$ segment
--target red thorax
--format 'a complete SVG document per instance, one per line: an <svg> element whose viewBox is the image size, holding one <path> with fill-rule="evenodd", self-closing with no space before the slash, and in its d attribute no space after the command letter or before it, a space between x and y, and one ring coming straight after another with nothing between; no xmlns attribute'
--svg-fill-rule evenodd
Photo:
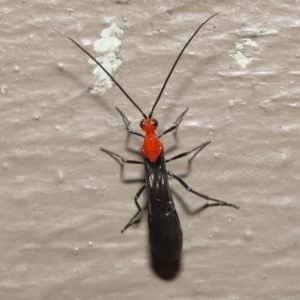
<svg viewBox="0 0 300 300"><path fill-rule="evenodd" d="M155 130L157 129L158 123L156 119L152 118L146 118L141 121L140 126L142 130L146 133L143 144L141 148L141 152L144 157L148 158L151 162L155 163L157 159L159 156L164 154L164 150L163 145L156 135Z"/></svg>

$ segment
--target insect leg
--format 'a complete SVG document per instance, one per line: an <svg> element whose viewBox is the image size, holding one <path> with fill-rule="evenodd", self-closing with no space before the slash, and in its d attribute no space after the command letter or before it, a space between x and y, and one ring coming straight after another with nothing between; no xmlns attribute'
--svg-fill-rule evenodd
<svg viewBox="0 0 300 300"><path fill-rule="evenodd" d="M197 152L188 160L190 161L206 146L212 141L209 140L199 146L197 146L197 147L193 149L179 154L171 158L166 160L166 163L180 158L186 156L191 153L195 151Z"/></svg>
<svg viewBox="0 0 300 300"><path fill-rule="evenodd" d="M145 189L146 185L145 184L145 182L140 189L139 189L134 198L135 204L138 210L136 214L132 217L128 223L121 231L123 233L127 228L136 223L140 221L138 220L134 220L142 210L137 200L138 200L139 197ZM123 163L136 164L142 164L144 163L139 161L133 160L128 160L121 156L113 152L108 150L101 147L100 150L106 153L116 160L120 163L121 160Z"/></svg>
<svg viewBox="0 0 300 300"><path fill-rule="evenodd" d="M116 106L116 109L119 113L124 122L126 131L130 133L144 138L144 134L143 136L142 134L131 129L129 127L131 123L122 111Z"/></svg>
<svg viewBox="0 0 300 300"><path fill-rule="evenodd" d="M169 171L167 171L168 175L174 178L180 183L181 183L184 188L188 191L194 194L207 200L210 200L216 202L215 205L218 206L218 205L225 206L229 206L239 209L239 206L220 200L213 198L199 192L195 191L183 180L179 177Z"/></svg>
<svg viewBox="0 0 300 300"><path fill-rule="evenodd" d="M108 150L101 147L100 150L106 153L115 159L120 162L120 159L123 163L136 164L143 164L143 162L135 160L130 160L126 159L123 157L113 152Z"/></svg>
<svg viewBox="0 0 300 300"><path fill-rule="evenodd" d="M124 163L133 164L143 164L143 162L135 160L129 160L113 152L108 150L101 147L100 150L104 152L110 156L120 165L121 171L120 175L121 177L122 182L126 183L145 182L145 179L143 178L129 179L125 178L124 169Z"/></svg>
<svg viewBox="0 0 300 300"><path fill-rule="evenodd" d="M202 211L209 207L215 206L219 206L219 203L209 203L207 202L195 210L192 210L182 198L176 191L172 189L172 193L174 197L176 197L179 202L180 202L184 209L189 215L193 215L197 214Z"/></svg>
<svg viewBox="0 0 300 300"><path fill-rule="evenodd" d="M180 114L180 115L173 124L173 126L172 126L166 130L160 135L157 137L160 138L164 135L172 131L177 129L179 126L184 116L188 110L190 108L186 108L183 113Z"/></svg>
<svg viewBox="0 0 300 300"><path fill-rule="evenodd" d="M145 189L146 188L146 184L144 184L139 190L135 196L134 199L136 206L138 210L136 214L132 217L125 227L121 230L121 233L124 233L125 230L132 225L140 221L135 219L142 210L137 200L138 200L139 197Z"/></svg>

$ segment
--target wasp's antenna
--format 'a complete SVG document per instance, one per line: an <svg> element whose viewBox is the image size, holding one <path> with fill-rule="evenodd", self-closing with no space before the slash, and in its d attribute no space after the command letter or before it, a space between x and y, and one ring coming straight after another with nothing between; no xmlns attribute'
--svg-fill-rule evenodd
<svg viewBox="0 0 300 300"><path fill-rule="evenodd" d="M119 88L123 93L130 101L141 113L144 118L147 118L146 114L141 110L141 109L135 102L127 93L122 87L113 77L95 58L81 46L74 40L66 35L54 29L51 29L54 31L60 34L65 37L71 41L76 45L85 53L101 68L110 78Z"/></svg>
<svg viewBox="0 0 300 300"><path fill-rule="evenodd" d="M155 102L149 115L149 118L151 118L155 108L160 99L163 92L174 70L178 62L186 48L198 32L206 23L219 13L220 12L216 13L210 17L198 27L198 28L185 45L178 56L169 73L167 77Z"/></svg>

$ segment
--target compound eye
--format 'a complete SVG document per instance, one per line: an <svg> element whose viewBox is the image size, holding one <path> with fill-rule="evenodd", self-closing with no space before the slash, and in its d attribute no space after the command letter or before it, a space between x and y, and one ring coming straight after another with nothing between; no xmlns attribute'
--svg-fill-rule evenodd
<svg viewBox="0 0 300 300"><path fill-rule="evenodd" d="M140 121L140 128L143 128L144 124L144 119Z"/></svg>
<svg viewBox="0 0 300 300"><path fill-rule="evenodd" d="M153 118L152 121L152 126L153 124L156 128L158 126L158 122L157 119Z"/></svg>

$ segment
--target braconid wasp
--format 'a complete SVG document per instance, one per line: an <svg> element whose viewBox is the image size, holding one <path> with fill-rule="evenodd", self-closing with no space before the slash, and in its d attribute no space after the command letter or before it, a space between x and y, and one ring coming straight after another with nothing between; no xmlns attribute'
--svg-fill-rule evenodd
<svg viewBox="0 0 300 300"><path fill-rule="evenodd" d="M172 196L169 183L169 177L173 177L188 191L211 202L207 202L196 210L199 211L210 206L229 206L238 209L238 206L227 202L210 197L194 190L182 179L171 172L166 168L166 163L180 158L194 152L194 156L198 154L210 141L205 142L191 150L176 155L168 159L164 158L164 147L160 139L164 135L177 129L188 109L184 110L177 119L172 126L167 129L161 134L158 137L155 132L158 126L158 122L152 116L166 86L179 60L186 48L201 28L218 13L216 13L201 24L187 42L179 54L167 76L157 98L154 103L148 117L143 111L106 69L89 53L71 38L55 30L71 41L90 57L111 79L128 99L138 110L142 114L143 118L140 123L140 126L145 135L142 134L129 128L130 122L120 109L116 107L124 122L126 131L131 134L144 138L141 150L143 161L129 160L120 155L101 147L102 151L121 162L131 164L144 164L145 172L145 181L134 197L135 204L138 210L123 229L122 233L129 227L137 222L137 219L142 209L138 201L139 196L146 190L148 213L149 241L152 252L160 261L173 261L179 259L182 249L183 240L181 227Z"/></svg>

